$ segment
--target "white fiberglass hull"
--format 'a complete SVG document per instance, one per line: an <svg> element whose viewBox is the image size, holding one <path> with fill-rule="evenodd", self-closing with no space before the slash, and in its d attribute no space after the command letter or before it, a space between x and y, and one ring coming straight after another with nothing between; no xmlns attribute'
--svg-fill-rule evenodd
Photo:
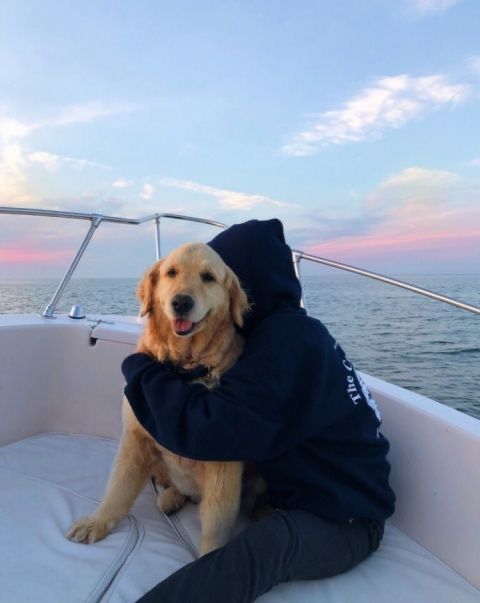
<svg viewBox="0 0 480 603"><path fill-rule="evenodd" d="M66 541L62 535L77 516L91 512L102 495L120 432L120 410L123 381L119 367L125 355L132 353L141 327L125 317L73 320L63 316L50 320L31 315L0 315L0 501L0 560L0 595L0 601L132 601L174 570L193 559L192 547L198 538L198 521L192 504L175 517L173 527L156 509L152 492L146 488L130 515L105 541L87 547ZM345 575L318 582L280 585L261 598L265 602L402 601L452 601L461 602L480 601L480 474L477 467L480 456L480 421L383 381L363 375L383 412L383 431L391 443L392 485L397 495L397 507L379 551L366 562Z"/></svg>

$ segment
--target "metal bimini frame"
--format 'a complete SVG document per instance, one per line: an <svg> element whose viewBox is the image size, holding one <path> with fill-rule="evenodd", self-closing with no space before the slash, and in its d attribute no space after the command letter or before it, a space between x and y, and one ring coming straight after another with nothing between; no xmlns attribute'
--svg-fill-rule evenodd
<svg viewBox="0 0 480 603"><path fill-rule="evenodd" d="M96 230L102 222L107 222L128 225L139 225L152 220L155 224L155 247L157 260L161 258L161 242L160 223L163 218L187 221L215 226L221 228L226 228L225 224L212 220L170 213L157 213L136 219L105 215L94 213L86 213L0 206L0 214L41 216L82 220L90 222L90 226L70 265L42 314L46 318L54 318L55 309L80 260ZM357 267L303 252L299 250L293 250L292 253L295 272L301 282L300 261L303 259L364 276L440 301L471 312L480 315L480 307L475 306L429 290L389 277Z"/></svg>

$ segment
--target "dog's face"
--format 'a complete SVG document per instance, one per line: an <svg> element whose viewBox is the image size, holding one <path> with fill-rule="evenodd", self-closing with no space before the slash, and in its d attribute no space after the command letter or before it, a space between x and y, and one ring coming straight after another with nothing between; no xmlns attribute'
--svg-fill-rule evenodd
<svg viewBox="0 0 480 603"><path fill-rule="evenodd" d="M247 297L233 271L225 264L217 253L205 244L191 243L182 246L154 265L143 278L138 289L138 295L142 305L140 311L141 315L160 312L170 323L173 332L180 337L187 337L202 331L208 325L229 313L232 321L242 327L243 316L248 309Z"/></svg>

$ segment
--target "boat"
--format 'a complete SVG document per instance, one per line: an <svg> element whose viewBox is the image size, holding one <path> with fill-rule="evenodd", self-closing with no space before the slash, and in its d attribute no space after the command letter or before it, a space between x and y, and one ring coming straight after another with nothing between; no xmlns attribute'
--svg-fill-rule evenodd
<svg viewBox="0 0 480 603"><path fill-rule="evenodd" d="M42 314L0 314L0 603L80 603L89 602L130 603L180 567L198 557L199 523L194 504L189 504L169 518L157 510L153 488L148 484L129 514L106 539L88 547L71 542L63 536L74 520L93 511L102 497L121 432L120 408L124 383L120 370L121 361L134 350L142 326L135 317L85 314L78 305L68 314L55 313L58 301L97 228L105 222L134 226L151 220L155 228L157 258L161 255L160 223L165 219L187 220L224 227L220 222L175 214L156 214L138 219L93 214L47 210L1 207L0 214L45 216L86 221L90 226L71 264ZM480 420L371 375L361 374L381 409L382 431L390 441L391 484L397 496L396 512L388 521L381 547L366 561L344 574L322 580L280 584L258 599L262 603L479 603L480 597ZM322 263L398 286L480 315L479 308L394 279L296 250L292 258L299 277L301 260ZM247 520L242 518L237 529Z"/></svg>

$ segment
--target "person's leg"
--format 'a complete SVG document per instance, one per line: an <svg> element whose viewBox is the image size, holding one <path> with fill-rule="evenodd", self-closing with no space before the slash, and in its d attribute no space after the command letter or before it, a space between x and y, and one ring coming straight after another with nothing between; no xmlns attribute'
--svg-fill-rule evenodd
<svg viewBox="0 0 480 603"><path fill-rule="evenodd" d="M375 522L356 521L351 523L333 524L304 511L277 511L271 515L248 527L223 547L187 565L159 584L140 599L140 603L249 603L280 582L323 578L343 572L353 567L370 555L377 548L383 533L382 526Z"/></svg>

